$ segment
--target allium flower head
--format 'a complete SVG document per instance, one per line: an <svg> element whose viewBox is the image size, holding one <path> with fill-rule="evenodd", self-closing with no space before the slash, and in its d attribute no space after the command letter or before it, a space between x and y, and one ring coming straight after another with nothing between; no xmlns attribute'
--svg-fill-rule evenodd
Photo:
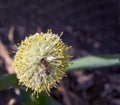
<svg viewBox="0 0 120 105"><path fill-rule="evenodd" d="M35 93L39 93L43 91L51 92L50 91L50 90L52 87L56 87L56 83L60 81L63 77L65 74L65 70L68 66L68 62L70 57L68 54L69 47L63 42L57 34L53 34L50 30L46 33L37 33L33 35L30 36L23 41L22 41L20 46L18 46L18 50L16 53L14 60L14 64L16 71L18 80L19 79L20 84L27 86L25 87L31 88L34 92Z"/></svg>

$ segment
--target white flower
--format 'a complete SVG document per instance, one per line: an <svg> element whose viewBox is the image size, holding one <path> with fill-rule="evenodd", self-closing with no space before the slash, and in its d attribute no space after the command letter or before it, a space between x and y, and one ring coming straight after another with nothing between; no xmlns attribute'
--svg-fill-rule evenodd
<svg viewBox="0 0 120 105"><path fill-rule="evenodd" d="M57 34L54 34L50 31L46 32L48 33L37 33L27 38L23 41L22 41L20 46L19 46L14 59L14 64L19 82L27 87L32 89L34 92L35 93L40 93L41 91L45 91L50 92L50 88L55 87L56 87L56 82L58 82L62 79L65 74L65 70L68 66L69 59L70 57L68 54L68 49L71 48L67 46L60 38Z"/></svg>

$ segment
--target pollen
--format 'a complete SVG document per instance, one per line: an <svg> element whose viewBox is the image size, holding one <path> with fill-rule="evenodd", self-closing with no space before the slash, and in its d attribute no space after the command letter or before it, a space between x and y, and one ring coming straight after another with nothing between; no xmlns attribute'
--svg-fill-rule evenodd
<svg viewBox="0 0 120 105"><path fill-rule="evenodd" d="M14 57L14 66L16 70L18 80L19 79L20 84L25 86L28 88L32 89L34 92L34 94L37 94L43 91L47 91L49 93L51 88L56 87L57 87L57 83L59 83L65 74L65 71L68 66L69 60L71 56L68 55L68 50L71 48L68 46L63 42L58 34L53 34L50 30L46 33L36 33L33 35L31 35L23 40L19 46L17 46L18 51L16 53Z"/></svg>

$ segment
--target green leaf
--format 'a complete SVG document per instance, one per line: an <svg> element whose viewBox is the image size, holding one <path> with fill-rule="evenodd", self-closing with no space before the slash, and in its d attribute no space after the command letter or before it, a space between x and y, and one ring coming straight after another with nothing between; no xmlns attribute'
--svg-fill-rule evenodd
<svg viewBox="0 0 120 105"><path fill-rule="evenodd" d="M82 70L89 69L98 68L102 67L115 66L116 64L116 66L120 65L120 55L109 55L105 56L90 56L74 60L69 63L69 68L68 66L67 72L69 72L82 69Z"/></svg>
<svg viewBox="0 0 120 105"><path fill-rule="evenodd" d="M18 84L18 79L16 78L16 74L5 74L1 76L0 79L0 91L3 90L7 89L11 87L19 85Z"/></svg>
<svg viewBox="0 0 120 105"><path fill-rule="evenodd" d="M45 94L41 93L40 93L38 98L35 98L37 97L30 95L32 94L31 91L26 92L25 90L20 90L20 93L19 98L22 104L23 105L62 105L59 103L51 97Z"/></svg>
<svg viewBox="0 0 120 105"><path fill-rule="evenodd" d="M37 105L37 103L32 100L31 99L31 94L30 93L25 91L26 90L20 89L20 95L19 93L18 98L22 104L23 105Z"/></svg>
<svg viewBox="0 0 120 105"><path fill-rule="evenodd" d="M118 54L119 55L114 55L98 56L90 56L82 58L77 59L70 62L69 65L68 70L67 68L66 72L69 72L77 70L81 70L79 69L84 70L89 69L94 70L93 68L107 67L112 66L120 66L120 55ZM18 82L18 79L16 78L16 74L7 74L0 77L0 91L3 90L10 88L10 87L17 86Z"/></svg>

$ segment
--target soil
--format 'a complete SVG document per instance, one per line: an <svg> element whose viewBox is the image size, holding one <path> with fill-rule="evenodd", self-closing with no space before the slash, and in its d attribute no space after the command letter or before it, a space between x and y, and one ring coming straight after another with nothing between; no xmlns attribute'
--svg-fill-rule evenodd
<svg viewBox="0 0 120 105"><path fill-rule="evenodd" d="M7 73L12 73L11 64L13 60L14 55L12 52L13 48L11 47L15 44L18 43L27 36L28 36L37 32L45 32L50 28L54 31L52 32L60 34L63 30L64 33L62 37L61 37L66 44L72 46L70 53L74 56L73 59L74 59L91 55L116 54L120 53L120 2L119 0L70 0L36 0L38 1L32 0L1 0L0 3L0 41L6 49L4 51L7 52L0 56L0 75ZM68 76L63 79L64 92L62 93L56 89L51 92L52 97L53 97L65 105L120 105L120 67L110 67L108 68L101 68L92 70L80 71L76 71L68 74ZM16 95L13 88L0 92L0 105L9 105L11 99L13 99L13 105L21 105L21 104L16 97ZM0 52L4 53L3 52L0 48Z"/></svg>

